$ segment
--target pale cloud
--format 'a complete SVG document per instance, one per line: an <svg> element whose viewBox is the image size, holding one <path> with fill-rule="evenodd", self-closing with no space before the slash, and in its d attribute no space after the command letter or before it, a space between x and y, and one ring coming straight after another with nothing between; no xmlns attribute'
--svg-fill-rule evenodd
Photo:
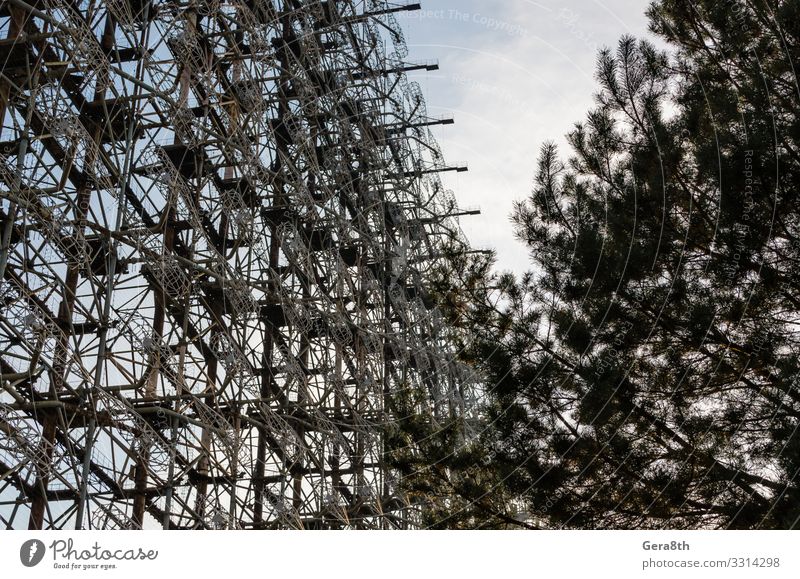
<svg viewBox="0 0 800 579"><path fill-rule="evenodd" d="M498 250L500 268L521 271L528 267L527 249L513 238L508 218L513 201L525 197L530 189L538 150L544 141L555 140L566 153L564 136L576 122L582 120L592 105L596 87L594 72L597 49L614 45L622 34L646 35L647 22L644 13L648 2L569 0L469 0L461 3L453 0L427 0L418 14L408 13L401 19L411 52L409 59L439 59L441 70L414 76L425 92L431 115L454 115L457 124L435 130L449 162L469 164L470 172L446 176L445 183L455 191L461 207L480 207L483 215L461 219L463 229L475 247L491 247Z"/></svg>

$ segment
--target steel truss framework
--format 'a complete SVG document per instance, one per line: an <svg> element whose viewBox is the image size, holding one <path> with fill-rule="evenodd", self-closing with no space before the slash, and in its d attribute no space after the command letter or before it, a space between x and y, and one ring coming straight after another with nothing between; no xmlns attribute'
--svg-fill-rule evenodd
<svg viewBox="0 0 800 579"><path fill-rule="evenodd" d="M0 522L8 528L378 528L414 526L416 507L398 489L398 479L385 464L382 431L392 417L386 396L407 389L424 395L418 408L436 422L463 415L471 402L472 381L469 368L452 360L452 336L425 290L426 274L453 244L466 251L452 194L443 189L439 173L462 168L446 166L429 127L450 121L428 117L420 89L405 73L436 66L411 63L395 13L420 7L373 0L102 0L4 0L0 5L0 195L2 199L0 273Z"/></svg>

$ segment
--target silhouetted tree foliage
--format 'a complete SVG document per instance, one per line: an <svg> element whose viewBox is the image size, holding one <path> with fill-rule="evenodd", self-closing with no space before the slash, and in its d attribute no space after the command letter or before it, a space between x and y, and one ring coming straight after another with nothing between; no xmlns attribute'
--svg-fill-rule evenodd
<svg viewBox="0 0 800 579"><path fill-rule="evenodd" d="M468 396L469 383L461 383L461 393L452 393L444 412L433 408L430 394L411 387L398 389L390 394L389 405L395 420L387 425L384 438L387 462L402 474L403 489L411 509L417 510L422 526L435 528L499 528L520 525L509 506L511 499L496 483L495 465L483 438L487 435L485 415L478 408L466 413L457 401L463 396L462 405ZM430 294L451 329L459 357L474 367L478 365L473 357L475 324L492 323L495 313L486 300L493 290L489 284L494 282L491 270L494 256L464 254L461 247L454 247L428 279ZM486 492L486 488L493 488L494 492Z"/></svg>
<svg viewBox="0 0 800 579"><path fill-rule="evenodd" d="M466 290L471 305L459 317L474 330L475 340L465 345L464 356L484 372L486 387L486 426L477 439L447 449L439 460L442 484L430 519L442 526L513 526L515 517L537 528L791 528L800 526L800 359L800 202L800 85L800 2L771 0L661 0L648 9L652 31L668 44L664 53L648 42L623 37L615 50L603 50L598 58L596 107L567 136L573 153L564 160L553 144L543 145L531 196L514 206L512 220L517 236L529 247L533 268L525 276L491 275ZM456 498L443 499L446 485Z"/></svg>

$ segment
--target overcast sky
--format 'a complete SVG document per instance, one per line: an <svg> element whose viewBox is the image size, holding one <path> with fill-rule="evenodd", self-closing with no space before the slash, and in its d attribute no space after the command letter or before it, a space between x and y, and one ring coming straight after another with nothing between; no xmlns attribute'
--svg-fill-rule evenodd
<svg viewBox="0 0 800 579"><path fill-rule="evenodd" d="M513 238L508 219L513 200L525 197L530 190L538 151L544 140L555 140L566 151L564 136L576 121L583 120L592 103L596 85L593 76L597 49L614 45L624 33L647 35L645 12L647 0L421 0L422 10L398 15L410 49L409 61L438 60L441 70L412 75L423 87L430 116L452 115L457 124L434 129L449 165L468 164L469 172L449 175L444 182L453 189L462 208L480 207L482 216L462 218L462 227L475 247L497 249L500 268L521 272L529 267L526 248Z"/></svg>

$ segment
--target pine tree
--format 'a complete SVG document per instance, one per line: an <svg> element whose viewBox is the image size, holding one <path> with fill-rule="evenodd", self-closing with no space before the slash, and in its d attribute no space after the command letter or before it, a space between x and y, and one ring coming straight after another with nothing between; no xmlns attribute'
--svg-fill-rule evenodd
<svg viewBox="0 0 800 579"><path fill-rule="evenodd" d="M511 274L495 275L470 294L474 342L466 345L465 357L483 370L487 386L486 428L478 444L452 450L445 479L467 505L489 500L505 517L517 508L528 511L527 526L556 528L793 528L800 526L800 327L800 205L797 198L800 181L800 92L796 72L800 67L800 3L779 0L662 0L649 7L651 31L667 44L664 52L648 42L622 37L615 51L604 49L598 57L596 107L567 136L573 154L563 160L554 144L543 145L531 196L515 205L512 218L517 236L529 247L533 269L517 280ZM457 525L507 525L509 521L476 508Z"/></svg>

